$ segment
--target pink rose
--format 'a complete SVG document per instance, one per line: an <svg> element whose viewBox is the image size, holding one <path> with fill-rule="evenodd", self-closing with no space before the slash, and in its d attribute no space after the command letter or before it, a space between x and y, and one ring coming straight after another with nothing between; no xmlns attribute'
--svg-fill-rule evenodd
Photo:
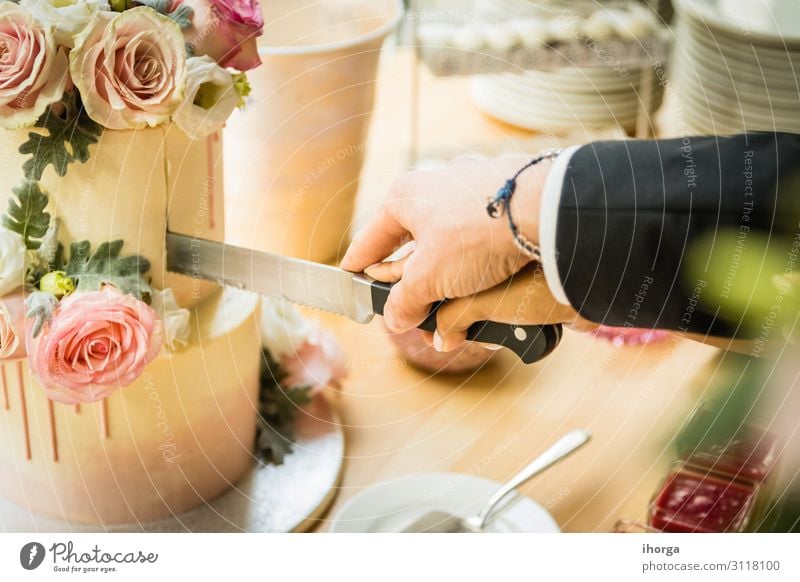
<svg viewBox="0 0 800 582"><path fill-rule="evenodd" d="M28 332L28 356L31 369L38 378L49 398L67 404L94 402L107 397L117 389L129 385L142 374L147 364L157 357L163 341L162 324L154 310L132 296L124 294L111 287L101 291L72 294L62 301L53 319L35 340Z"/></svg>
<svg viewBox="0 0 800 582"><path fill-rule="evenodd" d="M194 56L211 56L220 66L233 68L243 72L252 69L262 64L258 53L256 38L262 34L264 25L262 13L258 0L177 0L176 6L181 4L189 6L193 9L192 26L185 31L187 43L192 47Z"/></svg>
<svg viewBox="0 0 800 582"><path fill-rule="evenodd" d="M23 291L21 287L19 290L0 299L0 361L26 357L25 338L25 308Z"/></svg>
<svg viewBox="0 0 800 582"><path fill-rule="evenodd" d="M0 2L0 127L10 130L33 125L44 112L47 106L61 100L67 80L67 58L64 52L57 47L50 28L41 27L28 11L11 2Z"/></svg>
<svg viewBox="0 0 800 582"><path fill-rule="evenodd" d="M347 376L347 368L345 359L334 336L326 331L316 328L311 332L306 340L292 353L282 357L280 363L287 375L283 383L287 387L311 386L313 394L321 391L326 387L335 386Z"/></svg>
<svg viewBox="0 0 800 582"><path fill-rule="evenodd" d="M98 12L84 31L76 37L76 47L70 53L70 73L81 95L88 114L93 120L109 129L120 130L151 127L168 122L182 102L186 79L186 57L183 35L178 25L172 20L147 7L137 7L120 13Z"/></svg>

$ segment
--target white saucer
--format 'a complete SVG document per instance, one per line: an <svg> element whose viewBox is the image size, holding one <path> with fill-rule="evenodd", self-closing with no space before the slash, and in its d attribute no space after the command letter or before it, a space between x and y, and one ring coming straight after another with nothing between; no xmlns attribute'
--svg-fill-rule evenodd
<svg viewBox="0 0 800 582"><path fill-rule="evenodd" d="M480 477L455 473L422 473L375 485L355 496L342 506L331 519L330 531L337 533L388 533L401 531L420 517L433 510L443 511L464 517L476 515L495 491L500 487L500 483ZM486 531L500 533L558 533L560 529L550 514L539 504L524 496L512 494L505 510L489 524Z"/></svg>

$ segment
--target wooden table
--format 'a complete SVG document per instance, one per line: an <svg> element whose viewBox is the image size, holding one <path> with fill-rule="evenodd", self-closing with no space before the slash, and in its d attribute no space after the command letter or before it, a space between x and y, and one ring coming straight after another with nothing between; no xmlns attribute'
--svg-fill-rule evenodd
<svg viewBox="0 0 800 582"><path fill-rule="evenodd" d="M707 346L675 337L648 347L618 347L593 336L568 332L561 347L547 360L532 366L519 365L512 355L504 353L494 365L471 377L432 376L414 369L398 356L378 319L364 327L324 314L321 321L338 335L346 351L352 371L338 403L347 438L346 468L333 512L354 495L376 483L414 473L434 471L468 472L497 480L506 479L570 428L587 428L594 434L591 444L526 487L523 491L548 508L565 531L610 531L618 518L644 520L647 504L671 459L670 441L695 402L701 398L705 383L695 379L719 351ZM494 154L506 151L530 151L592 139L595 135L563 137L534 135L501 125L483 116L469 101L467 79L440 80L424 74L418 79L423 97L419 113L423 130L418 137L422 158L446 158L466 154ZM410 123L414 69L411 55L402 51L387 51L383 58L378 97L359 202L359 222L370 215L395 176L407 167L414 134Z"/></svg>

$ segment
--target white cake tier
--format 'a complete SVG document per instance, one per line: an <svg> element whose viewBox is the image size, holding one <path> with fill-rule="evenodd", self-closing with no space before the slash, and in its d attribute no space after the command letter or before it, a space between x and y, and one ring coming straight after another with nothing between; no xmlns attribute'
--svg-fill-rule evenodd
<svg viewBox="0 0 800 582"><path fill-rule="evenodd" d="M219 241L224 239L222 148L220 134L215 134L205 139L191 141L174 125L136 131L104 131L98 143L90 147L90 159L85 163L72 163L64 177L59 177L51 165L47 167L41 182L42 189L51 197L48 210L61 224L59 239L67 246L72 241L89 240L93 246L116 239L124 239L123 255L140 254L150 261L153 286L159 289L169 287L174 290L179 303L184 306L195 305L216 288L212 284L165 272L165 235L167 227L176 232ZM19 154L18 147L27 140L30 129L0 133L0 159L4 168L0 180L0 214L5 214L11 192L24 181L23 164L31 156Z"/></svg>
<svg viewBox="0 0 800 582"><path fill-rule="evenodd" d="M173 354L162 353L136 382L115 392L109 399L90 405L70 406L48 401L24 359L0 366L0 493L31 511L55 515L73 521L97 524L128 524L151 521L186 511L220 494L235 483L253 462L261 355L257 323L258 297L228 288L194 310L192 321L193 337L189 349Z"/></svg>

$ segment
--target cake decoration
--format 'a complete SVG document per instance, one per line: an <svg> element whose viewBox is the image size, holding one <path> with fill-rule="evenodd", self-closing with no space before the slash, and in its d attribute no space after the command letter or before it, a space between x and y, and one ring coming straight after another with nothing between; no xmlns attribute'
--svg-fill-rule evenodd
<svg viewBox="0 0 800 582"><path fill-rule="evenodd" d="M264 24L256 0L25 0L0 3L0 127L7 130L0 145L5 170L0 195L0 422L0 465L13 468L16 479L0 480L0 495L19 501L26 499L31 510L87 523L122 524L147 522L184 512L223 493L251 469L256 452L265 462L281 462L292 450L294 423L300 414L314 414L324 387L336 387L346 371L345 360L332 337L291 307L238 290L207 285L167 272L164 245L166 231L187 232L211 240L224 241L222 129L234 108L243 107L250 90L246 72L260 63L256 42ZM290 321L290 340L273 353L261 333L277 337ZM109 462L91 465L92 479L81 477L87 459L102 455Z"/></svg>
<svg viewBox="0 0 800 582"><path fill-rule="evenodd" d="M137 298L106 286L103 290L73 294L61 301L49 321L35 338L31 332L27 338L30 367L49 398L67 404L95 402L108 396L118 389L129 385L143 373L146 366L155 359L161 349L163 338L163 327L154 310Z"/></svg>
<svg viewBox="0 0 800 582"><path fill-rule="evenodd" d="M293 305L282 299L263 298L261 302L260 333L262 340L262 362L258 425L257 448L263 461L281 464L286 456L292 452L294 436L293 429L298 412L302 407L311 403L313 398L329 387L336 388L347 375L348 369L345 358L332 334L306 319Z"/></svg>
<svg viewBox="0 0 800 582"><path fill-rule="evenodd" d="M57 45L51 28L36 21L31 13L11 2L0 2L0 35L3 39L3 58L0 67L0 128L11 129L32 125L44 112L46 107L60 99L67 82L67 57L65 52Z"/></svg>
<svg viewBox="0 0 800 582"><path fill-rule="evenodd" d="M186 82L186 52L182 31L174 21L147 7L136 7L118 14L105 11L96 14L85 29L75 39L75 47L69 55L71 77L82 98L88 115L106 128L120 130L152 127L168 122L183 100Z"/></svg>

